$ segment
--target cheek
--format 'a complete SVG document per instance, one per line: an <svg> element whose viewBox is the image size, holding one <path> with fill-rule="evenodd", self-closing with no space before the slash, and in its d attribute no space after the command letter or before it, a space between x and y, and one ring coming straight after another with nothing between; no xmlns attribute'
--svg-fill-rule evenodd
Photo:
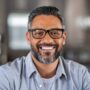
<svg viewBox="0 0 90 90"><path fill-rule="evenodd" d="M39 40L35 39L31 39L31 44L34 49L37 49L37 45L39 42Z"/></svg>
<svg viewBox="0 0 90 90"><path fill-rule="evenodd" d="M59 39L61 40L57 40L55 41L59 48L62 48L63 46L63 39Z"/></svg>

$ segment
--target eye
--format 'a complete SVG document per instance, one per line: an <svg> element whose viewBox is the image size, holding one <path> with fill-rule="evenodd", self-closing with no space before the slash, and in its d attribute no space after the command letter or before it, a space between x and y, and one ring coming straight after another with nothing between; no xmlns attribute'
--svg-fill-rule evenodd
<svg viewBox="0 0 90 90"><path fill-rule="evenodd" d="M34 30L33 33L33 37L38 38L42 38L45 34L46 33L42 30Z"/></svg>
<svg viewBox="0 0 90 90"><path fill-rule="evenodd" d="M45 33L42 31L35 31L34 34L37 35L43 35Z"/></svg>
<svg viewBox="0 0 90 90"><path fill-rule="evenodd" d="M56 30L54 30L49 33L53 35L58 35L60 33Z"/></svg>

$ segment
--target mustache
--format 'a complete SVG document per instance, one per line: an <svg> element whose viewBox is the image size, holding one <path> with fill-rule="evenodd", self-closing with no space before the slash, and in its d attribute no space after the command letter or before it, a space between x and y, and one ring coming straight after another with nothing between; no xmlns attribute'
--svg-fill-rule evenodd
<svg viewBox="0 0 90 90"><path fill-rule="evenodd" d="M48 43L41 43L43 44L38 44L37 47L44 46L53 46L57 47L59 45L51 43L47 44Z"/></svg>

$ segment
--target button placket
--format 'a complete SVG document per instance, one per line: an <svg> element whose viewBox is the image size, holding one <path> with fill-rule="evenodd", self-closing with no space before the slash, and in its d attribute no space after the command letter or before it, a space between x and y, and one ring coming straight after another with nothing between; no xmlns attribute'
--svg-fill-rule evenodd
<svg viewBox="0 0 90 90"><path fill-rule="evenodd" d="M40 89L43 90L43 84L42 79L41 79L39 74L37 74L35 80L36 78L36 82L39 88L39 89L40 90Z"/></svg>

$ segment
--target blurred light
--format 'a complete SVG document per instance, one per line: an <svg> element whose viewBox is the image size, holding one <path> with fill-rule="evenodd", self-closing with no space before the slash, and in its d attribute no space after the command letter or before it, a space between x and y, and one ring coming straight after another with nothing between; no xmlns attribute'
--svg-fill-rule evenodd
<svg viewBox="0 0 90 90"><path fill-rule="evenodd" d="M40 5L41 6L46 5L44 6L52 5L52 0L39 0L38 3L38 7Z"/></svg>
<svg viewBox="0 0 90 90"><path fill-rule="evenodd" d="M20 13L11 13L8 17L7 21L8 25L8 33L9 37L8 35L9 39L9 48L15 50L25 50L30 48L31 47L27 44L25 35L27 31L28 16L28 14Z"/></svg>
<svg viewBox="0 0 90 90"><path fill-rule="evenodd" d="M79 27L83 28L90 27L90 17L80 17L76 19L76 23Z"/></svg>
<svg viewBox="0 0 90 90"><path fill-rule="evenodd" d="M15 27L22 26L26 27L27 26L28 18L28 14L23 14L17 13L19 14L13 13L9 15L8 18L8 25L13 27L14 26Z"/></svg>
<svg viewBox="0 0 90 90"><path fill-rule="evenodd" d="M21 41L12 41L9 46L10 46L11 49L16 50L25 50L30 49L29 45L28 47L26 42L21 42L23 41L19 42Z"/></svg>

